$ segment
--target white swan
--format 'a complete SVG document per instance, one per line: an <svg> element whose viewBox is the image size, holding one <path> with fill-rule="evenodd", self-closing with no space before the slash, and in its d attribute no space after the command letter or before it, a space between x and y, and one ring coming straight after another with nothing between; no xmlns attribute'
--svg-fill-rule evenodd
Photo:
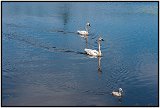
<svg viewBox="0 0 160 108"><path fill-rule="evenodd" d="M100 45L101 41L105 41L100 37L98 39L98 52L97 50L87 49L85 48L84 50L88 55L93 56L98 56L98 57L102 56L101 50L100 49Z"/></svg>
<svg viewBox="0 0 160 108"><path fill-rule="evenodd" d="M122 88L118 88L120 89L116 92L114 90L112 93L113 96L121 97L122 96L122 92L123 92Z"/></svg>
<svg viewBox="0 0 160 108"><path fill-rule="evenodd" d="M89 35L89 31L90 23L86 23L86 27L84 28L87 30L82 31L78 30L77 33L83 35Z"/></svg>

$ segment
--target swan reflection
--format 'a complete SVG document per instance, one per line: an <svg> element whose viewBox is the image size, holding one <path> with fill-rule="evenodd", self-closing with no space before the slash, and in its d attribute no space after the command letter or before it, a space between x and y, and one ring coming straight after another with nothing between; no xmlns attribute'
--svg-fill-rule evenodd
<svg viewBox="0 0 160 108"><path fill-rule="evenodd" d="M88 36L85 36L84 38L86 42L86 48L88 48Z"/></svg>
<svg viewBox="0 0 160 108"><path fill-rule="evenodd" d="M86 46L84 47L87 48L88 48L88 36L82 35L79 36L85 39Z"/></svg>
<svg viewBox="0 0 160 108"><path fill-rule="evenodd" d="M98 59L98 74L100 77L102 73L101 62L101 57L97 57Z"/></svg>

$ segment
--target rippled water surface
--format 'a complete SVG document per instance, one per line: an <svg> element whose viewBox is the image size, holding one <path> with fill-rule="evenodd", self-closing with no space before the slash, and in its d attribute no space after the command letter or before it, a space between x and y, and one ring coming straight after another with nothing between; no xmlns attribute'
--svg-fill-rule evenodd
<svg viewBox="0 0 160 108"><path fill-rule="evenodd" d="M158 106L158 2L3 2L2 5L2 105L7 106L67 106L148 106ZM102 42L101 49L103 57L97 58L90 57L84 54L84 48L88 48L97 49L97 39L100 34L105 41ZM85 26L86 22L90 22L91 26L88 37L81 36L76 33L77 30L83 30ZM112 90L116 90L121 87L123 90L123 97L119 99L111 95Z"/></svg>

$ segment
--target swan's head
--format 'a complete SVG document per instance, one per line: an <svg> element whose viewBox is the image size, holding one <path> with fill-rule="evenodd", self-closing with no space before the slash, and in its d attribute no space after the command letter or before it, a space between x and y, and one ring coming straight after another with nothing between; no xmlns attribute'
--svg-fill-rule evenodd
<svg viewBox="0 0 160 108"><path fill-rule="evenodd" d="M119 88L119 92L123 92L122 88Z"/></svg>
<svg viewBox="0 0 160 108"><path fill-rule="evenodd" d="M89 22L88 23L87 21L86 26L92 27L91 26Z"/></svg>
<svg viewBox="0 0 160 108"><path fill-rule="evenodd" d="M99 36L98 41L104 41L102 37L100 37Z"/></svg>

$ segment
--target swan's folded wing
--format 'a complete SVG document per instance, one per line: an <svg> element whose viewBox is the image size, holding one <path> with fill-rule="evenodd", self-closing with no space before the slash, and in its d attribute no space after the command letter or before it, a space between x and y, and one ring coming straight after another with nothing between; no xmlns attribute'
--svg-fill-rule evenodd
<svg viewBox="0 0 160 108"><path fill-rule="evenodd" d="M92 55L95 56L99 53L95 50L89 49L84 49L84 50L88 55Z"/></svg>

